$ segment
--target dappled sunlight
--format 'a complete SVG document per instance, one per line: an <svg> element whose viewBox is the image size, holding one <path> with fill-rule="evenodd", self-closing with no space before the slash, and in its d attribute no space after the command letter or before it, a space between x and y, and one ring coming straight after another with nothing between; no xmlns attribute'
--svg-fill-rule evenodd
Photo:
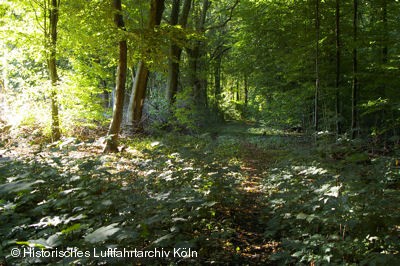
<svg viewBox="0 0 400 266"><path fill-rule="evenodd" d="M50 0L0 0L0 265L311 265L400 265L400 99L399 95L400 57L400 0L362 1L226 0L72 1Z"/></svg>
<svg viewBox="0 0 400 266"><path fill-rule="evenodd" d="M83 250L103 244L125 247L147 248L162 247L166 249L180 246L194 248L201 256L239 263L259 264L280 262L317 254L323 262L338 255L357 256L363 249L356 243L347 241L361 235L368 247L379 241L391 253L396 243L393 237L399 229L395 222L396 214L393 205L381 206L386 200L397 201L398 197L390 187L397 174L390 164L386 165L386 177L378 182L380 187L371 187L352 172L337 173L337 166L333 168L328 158L326 162L315 155L319 150L300 153L294 145L297 136L287 142L287 137L277 137L260 145L252 135L243 140L242 128L233 135L226 133L213 140L211 136L176 138L169 136L157 139L150 138L124 143L122 154L102 154L100 145L95 142L85 142L72 138L67 138L38 150L24 151L25 156L16 156L7 151L11 158L0 162L3 183L0 187L2 215L7 215L9 229L13 238L21 245L54 248L71 240ZM381 172L381 160L376 159L359 174ZM349 162L360 163L359 159L348 153L348 159L344 158L343 170L350 169ZM340 251L331 248L338 243L344 245L353 244ZM390 226L384 230L378 219L384 219ZM365 195L369 197L369 207L364 207ZM316 253L315 246L323 247L322 252ZM110 263L120 263L120 260L110 260Z"/></svg>

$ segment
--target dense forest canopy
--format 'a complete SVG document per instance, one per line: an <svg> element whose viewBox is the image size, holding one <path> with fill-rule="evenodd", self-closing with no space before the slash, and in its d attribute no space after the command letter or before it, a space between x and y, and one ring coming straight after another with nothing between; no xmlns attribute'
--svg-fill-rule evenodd
<svg viewBox="0 0 400 266"><path fill-rule="evenodd" d="M397 90L399 71L399 2L386 0L345 2L337 1L244 1L156 1L152 11L147 1L123 2L118 14L114 5L105 1L2 1L2 50L2 119L14 125L35 125L45 135L49 135L54 127L54 108L58 109L60 133L69 136L78 127L90 128L109 123L116 92L116 79L119 56L118 42L125 41L127 46L126 65L120 70L126 74L122 97L125 119L121 119L122 126L131 125L145 131L160 127L194 129L212 119L253 119L277 126L300 126L306 129L336 133L358 134L384 139L397 136L399 127ZM117 14L123 24L113 23ZM137 93L137 103L131 99Z"/></svg>
<svg viewBox="0 0 400 266"><path fill-rule="evenodd" d="M0 211L1 219L11 225L0 231L2 240L0 258L7 262L12 244L51 248L72 238L78 247L89 248L78 240L83 237L91 244L106 243L116 231L122 244L145 247L180 245L198 248L203 255L214 248L201 248L207 239L213 239L212 247L224 247L206 261L224 262L230 251L238 255L231 263L306 263L313 265L333 262L349 264L395 262L399 246L398 206L400 139L400 1L395 0L108 0L1 0L0 5L0 160ZM104 221L96 221L94 213L82 211L82 223L65 222L58 233L15 233L34 221L35 214L24 214L29 192L41 182L47 183L41 194L53 199L55 206L45 206L38 213L51 216L54 210L64 210L66 218L76 210L61 200L55 190L63 185L62 176L70 178L69 189L85 190L91 184L91 190L72 199L71 204L82 204L101 194L106 209L115 201L123 201L123 214L143 222L124 224L112 210ZM259 222L239 222L238 227L255 226L260 228L249 241L269 242L258 249L262 258L256 262L246 256L257 248L243 250L244 239L236 241L210 228L221 227L232 233L235 228L220 217L232 212L224 208L243 203ZM247 204L247 195L236 201L233 197L248 175L261 184L255 202L272 201L260 213ZM194 217L194 232L186 226L169 233L151 227L164 218L169 226L175 222L173 215L188 221ZM140 193L159 189L169 194L176 186L181 187L173 200L158 204ZM146 178L131 185L135 200L124 198L117 191L126 186L129 171ZM323 208L307 206L322 197L331 210L339 209L337 217ZM158 183L155 177L169 171L176 179L170 184ZM92 157L76 159L68 153L74 149L88 151ZM144 209L143 216L131 216L130 201ZM121 170L118 160L128 160L126 156L138 156L137 164L130 162ZM370 210L363 196L366 191L372 195ZM210 230L204 239L197 235L206 227ZM283 195L281 191L300 190L294 195ZM50 234L57 235L57 241L49 245ZM191 198L187 206L179 203L182 198ZM298 203L302 211L291 214ZM241 221L247 212L237 211ZM112 191L104 197L103 186ZM309 231L299 232L304 223ZM83 182L75 180L73 176L81 176ZM184 234L193 236L196 240L189 240ZM56 161L49 164L48 155ZM219 181L212 179L215 171ZM163 215L153 213L158 208ZM308 197L310 190L317 195ZM175 164L165 165L167 159Z"/></svg>

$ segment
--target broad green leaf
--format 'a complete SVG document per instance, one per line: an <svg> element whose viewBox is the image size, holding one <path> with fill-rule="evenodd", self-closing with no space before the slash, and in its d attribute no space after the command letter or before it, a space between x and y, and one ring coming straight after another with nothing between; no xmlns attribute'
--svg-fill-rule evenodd
<svg viewBox="0 0 400 266"><path fill-rule="evenodd" d="M92 243L96 243L101 242L106 240L111 236L120 230L121 229L117 227L118 223L114 223L107 226L104 226L99 228L93 232L87 235L85 238L86 241Z"/></svg>
<svg viewBox="0 0 400 266"><path fill-rule="evenodd" d="M0 195L5 194L18 192L26 190L30 190L33 185L41 183L45 183L45 181L43 180L36 180L38 181L30 182L22 182L22 181L4 184L2 185L0 185Z"/></svg>
<svg viewBox="0 0 400 266"><path fill-rule="evenodd" d="M81 228L81 224L77 223L79 224L75 224L61 231L62 234L70 234L68 233L72 232Z"/></svg>
<svg viewBox="0 0 400 266"><path fill-rule="evenodd" d="M297 213L296 219L298 219L303 220L308 218L310 216L304 213L299 213L298 215Z"/></svg>

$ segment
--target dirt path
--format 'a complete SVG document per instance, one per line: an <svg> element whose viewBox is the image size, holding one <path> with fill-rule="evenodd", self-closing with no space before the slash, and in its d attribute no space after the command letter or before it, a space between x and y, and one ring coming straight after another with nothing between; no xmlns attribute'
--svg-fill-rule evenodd
<svg viewBox="0 0 400 266"><path fill-rule="evenodd" d="M238 252L245 261L251 264L267 265L269 256L275 251L278 246L277 242L266 240L264 236L265 225L265 221L263 213L267 203L267 198L263 190L262 181L266 174L266 170L271 166L273 158L270 154L259 148L254 144L243 142L241 149L243 152L243 164L242 169L245 179L238 188L241 192L242 198L241 203L235 211L235 215L234 220L237 225L236 231L237 235L236 244L241 248Z"/></svg>

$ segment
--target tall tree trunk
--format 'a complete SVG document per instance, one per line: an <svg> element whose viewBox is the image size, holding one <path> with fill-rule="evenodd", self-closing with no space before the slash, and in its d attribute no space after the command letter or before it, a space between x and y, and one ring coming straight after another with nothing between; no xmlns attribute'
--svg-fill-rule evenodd
<svg viewBox="0 0 400 266"><path fill-rule="evenodd" d="M388 29L387 10L387 0L383 0L382 5L382 13L383 31L383 35L382 54L382 61L385 65L388 61Z"/></svg>
<svg viewBox="0 0 400 266"><path fill-rule="evenodd" d="M384 72L385 67L386 69L386 65L388 62L388 43L389 35L388 31L387 10L387 0L382 0L382 21L383 25L382 40L382 72ZM385 121L388 114L387 109L386 111L384 107L382 110L381 119L380 118L382 127L384 127ZM383 99L387 99L387 88L385 82L384 82L382 86L382 92L381 94ZM384 137L385 141L386 141L388 134L387 130L386 132L385 130ZM393 128L393 134L396 135L395 130L395 128ZM392 114L393 116L393 111Z"/></svg>
<svg viewBox="0 0 400 266"><path fill-rule="evenodd" d="M201 41L196 41L191 49L188 49L187 52L189 59L189 74L190 84L193 89L193 95L197 104L200 109L207 107L207 96L206 92L207 88L207 80L202 76L203 74L201 73L204 67L204 62L202 62L204 54ZM199 20L197 24L197 31L203 33L205 30L205 23L208 9L210 5L209 0L203 0L202 9Z"/></svg>
<svg viewBox="0 0 400 266"><path fill-rule="evenodd" d="M239 101L240 101L240 85L239 87L240 83L239 85L239 79L237 79L236 84L236 100Z"/></svg>
<svg viewBox="0 0 400 266"><path fill-rule="evenodd" d="M182 52L182 48L171 42L170 50L169 67L168 72L167 95L167 99L171 105L174 103L176 94L178 90L178 86L180 67L180 60ZM173 8L172 8L170 21L171 25L175 25L179 24L182 28L186 28L192 1L190 0L185 0L182 11L179 18L179 8L180 0L174 0L173 3Z"/></svg>
<svg viewBox="0 0 400 266"><path fill-rule="evenodd" d="M358 0L353 0L353 53L352 57L353 63L353 70L352 93L352 110L351 131L351 135L353 139L357 137L358 133L358 114L357 110L358 96L358 69L357 48L358 44L357 43L358 37L357 39L358 25Z"/></svg>
<svg viewBox="0 0 400 266"><path fill-rule="evenodd" d="M171 44L169 50L168 70L167 91L167 99L170 105L173 105L175 95L177 91L178 85L179 61L178 57L180 57L180 48L175 44L173 40L171 40ZM170 21L170 26L175 26L178 24L180 7L180 0L173 0L172 8L171 12Z"/></svg>
<svg viewBox="0 0 400 266"><path fill-rule="evenodd" d="M179 68L182 52L182 48L171 42L170 50L170 54L168 70L168 77L167 98L171 106L174 103L176 94L178 91L179 72ZM179 11L179 0L174 0L172 9L171 14L171 25L179 24L182 28L186 28L187 23L192 2L191 0L184 0L182 11L178 21Z"/></svg>
<svg viewBox="0 0 400 266"><path fill-rule="evenodd" d="M248 104L248 78L247 73L244 78L244 84L245 100L245 105L247 108Z"/></svg>
<svg viewBox="0 0 400 266"><path fill-rule="evenodd" d="M132 92L129 103L127 114L127 125L132 127L133 131L141 131L142 129L141 121L144 103L149 74L149 69L145 65L144 61L140 61L138 65L134 82Z"/></svg>
<svg viewBox="0 0 400 266"><path fill-rule="evenodd" d="M221 54L216 56L218 57L214 59L214 82L215 90L214 94L215 98L215 107L217 111L221 100L221 95L222 91L221 86L221 66L222 56Z"/></svg>
<svg viewBox="0 0 400 266"><path fill-rule="evenodd" d="M316 0L316 25L315 23L316 29L316 42L315 67L315 73L316 77L315 82L315 90L314 117L314 128L316 132L319 130L319 106L318 108L319 102L320 85L319 76L319 49L320 29L320 0Z"/></svg>
<svg viewBox="0 0 400 266"><path fill-rule="evenodd" d="M113 114L111 123L109 128L108 135L105 147L103 151L105 153L114 152L118 152L118 138L120 130L123 117L123 108L125 92L125 86L127 75L127 41L122 39L119 43L119 60L117 74L115 93L115 99L113 109ZM116 14L114 16L114 21L116 25L119 29L124 29L124 23L123 18L121 13L122 9L121 0L113 0L113 7L116 11Z"/></svg>
<svg viewBox="0 0 400 266"><path fill-rule="evenodd" d="M142 117L143 109L146 93L147 85L149 74L149 70L144 61L140 61L137 70L133 88L129 103L127 115L127 126L132 128L134 132L143 130L141 121ZM161 20L164 9L164 0L152 0L151 3L148 28L149 30L153 31L156 26L160 25Z"/></svg>
<svg viewBox="0 0 400 266"><path fill-rule="evenodd" d="M52 87L50 98L51 98L51 111L52 123L51 128L52 136L52 140L55 141L59 140L61 137L59 115L58 96L57 89L57 85L59 78L57 72L56 56L57 44L57 27L59 15L59 10L60 0L51 0L49 8L49 16L50 38L50 52L48 60L48 67L50 79Z"/></svg>
<svg viewBox="0 0 400 266"><path fill-rule="evenodd" d="M336 52L336 75L335 79L336 101L336 129L337 135L341 134L342 130L341 117L340 94L340 75L341 57L341 53L340 32L340 0L336 0L335 17L335 30Z"/></svg>

